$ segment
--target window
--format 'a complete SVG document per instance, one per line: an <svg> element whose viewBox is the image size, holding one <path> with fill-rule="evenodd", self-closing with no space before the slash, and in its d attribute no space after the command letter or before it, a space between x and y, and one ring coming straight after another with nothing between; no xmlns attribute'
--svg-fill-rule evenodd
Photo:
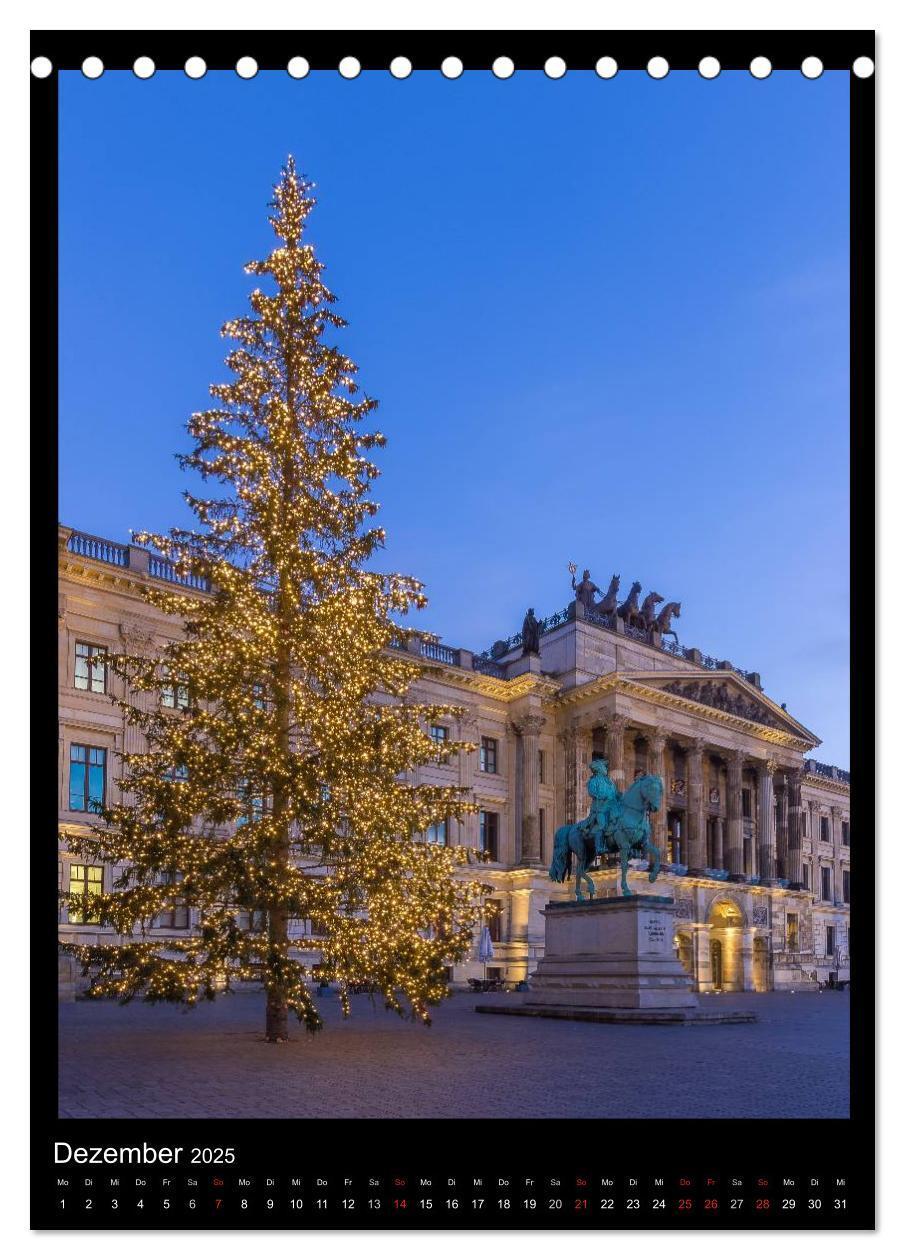
<svg viewBox="0 0 905 1260"><path fill-rule="evenodd" d="M101 655L106 651L101 647L77 641L75 648L75 671L74 682L75 688L96 693L104 693L106 689L106 665Z"/></svg>
<svg viewBox="0 0 905 1260"><path fill-rule="evenodd" d="M498 854L499 848L499 815L495 812L481 810L479 816L480 848L490 854L491 860L495 861L499 860Z"/></svg>
<svg viewBox="0 0 905 1260"><path fill-rule="evenodd" d="M184 782L188 781L188 768L184 765L180 764L164 772L164 778L170 781L179 782Z"/></svg>
<svg viewBox="0 0 905 1260"><path fill-rule="evenodd" d="M497 774L497 740L489 737L481 737L479 767L482 772L493 774Z"/></svg>
<svg viewBox="0 0 905 1260"><path fill-rule="evenodd" d="M153 924L154 928L175 929L184 929L189 927L189 911L187 906L180 898L174 898L172 905L155 917ZM180 880L178 876L172 873L165 873L159 882L164 885L176 884Z"/></svg>
<svg viewBox="0 0 905 1260"><path fill-rule="evenodd" d="M502 941L502 902L498 900L492 899L486 904L497 912L487 920L491 942L498 943Z"/></svg>
<svg viewBox="0 0 905 1260"><path fill-rule="evenodd" d="M832 873L829 867L825 866L821 868L821 900L826 901L832 900L831 879Z"/></svg>
<svg viewBox="0 0 905 1260"><path fill-rule="evenodd" d="M439 745L445 744L449 737L449 728L442 725L432 724L429 729L429 735L430 739ZM448 754L443 754L438 757L439 764L447 764L449 759Z"/></svg>
<svg viewBox="0 0 905 1260"><path fill-rule="evenodd" d="M241 931L262 932L267 928L267 920L266 911L260 910L244 910L236 912L236 925Z"/></svg>
<svg viewBox="0 0 905 1260"><path fill-rule="evenodd" d="M820 815L820 839L822 843L830 843L830 830L829 826L830 822L829 817L825 815Z"/></svg>
<svg viewBox="0 0 905 1260"><path fill-rule="evenodd" d="M826 956L831 957L835 954L836 937L835 932L835 926L827 925L825 929L826 938L825 945L825 952Z"/></svg>
<svg viewBox="0 0 905 1260"><path fill-rule="evenodd" d="M69 807L70 811L99 813L105 804L105 787L106 749L77 744L70 744Z"/></svg>
<svg viewBox="0 0 905 1260"><path fill-rule="evenodd" d="M447 820L445 819L429 826L425 834L428 843L443 845L447 845Z"/></svg>
<svg viewBox="0 0 905 1260"><path fill-rule="evenodd" d="M787 948L788 952L793 953L799 952L799 918L797 913L787 913Z"/></svg>
<svg viewBox="0 0 905 1260"><path fill-rule="evenodd" d="M236 820L237 827L252 822L260 821L264 813L264 796L252 794L252 790L247 782L243 782L240 791L240 799L244 807L244 811Z"/></svg>
<svg viewBox="0 0 905 1260"><path fill-rule="evenodd" d="M181 673L177 675L167 675L161 689L161 702L164 707L185 711L189 706L189 690L185 674Z"/></svg>
<svg viewBox="0 0 905 1260"><path fill-rule="evenodd" d="M803 888L806 890L810 890L810 863L803 863L802 868L802 878Z"/></svg>
<svg viewBox="0 0 905 1260"><path fill-rule="evenodd" d="M542 861L544 857L546 838L546 811L544 807L539 808L539 850Z"/></svg>
<svg viewBox="0 0 905 1260"><path fill-rule="evenodd" d="M741 792L742 802L742 814L744 818L748 819L752 818L752 792L750 788L743 788Z"/></svg>
<svg viewBox="0 0 905 1260"><path fill-rule="evenodd" d="M103 891L103 868L99 866L71 864L70 871L69 891L71 895L83 896L88 895L101 895ZM99 918L89 916L86 910L76 910L70 907L68 920L72 923L93 924L99 923Z"/></svg>
<svg viewBox="0 0 905 1260"><path fill-rule="evenodd" d="M541 785L546 783L546 762L545 751L539 748L538 753L538 781Z"/></svg>
<svg viewBox="0 0 905 1260"><path fill-rule="evenodd" d="M808 837L809 833L809 811L806 804L801 813L801 833L803 837Z"/></svg>
<svg viewBox="0 0 905 1260"><path fill-rule="evenodd" d="M850 825L848 820L843 820L841 824L841 841L844 846L850 847Z"/></svg>
<svg viewBox="0 0 905 1260"><path fill-rule="evenodd" d="M843 903L850 904L850 870L846 869L842 872L842 886Z"/></svg>

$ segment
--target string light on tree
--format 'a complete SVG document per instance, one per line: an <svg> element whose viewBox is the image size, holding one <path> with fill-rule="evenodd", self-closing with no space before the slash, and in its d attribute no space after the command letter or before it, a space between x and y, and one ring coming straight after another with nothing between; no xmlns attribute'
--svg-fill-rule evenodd
<svg viewBox="0 0 905 1260"><path fill-rule="evenodd" d="M472 746L447 740L439 749L427 732L451 710L408 701L409 688L423 668L418 658L389 650L407 634L396 619L427 603L420 582L399 573L380 574L365 566L385 539L370 488L379 473L371 455L386 439L364 425L377 403L358 389L356 365L328 340L344 324L305 230L316 200L290 157L276 187L270 220L278 242L268 257L245 268L263 284L251 293L249 313L224 325L230 381L210 388L215 405L188 420L193 449L180 462L218 490L216 498L185 494L198 525L135 538L165 555L180 575L207 579L210 590L146 588L145 599L182 623L183 636L156 655L110 654L107 664L120 682L115 702L143 737L142 751L122 754L122 801L102 809L90 834L78 841L83 858L112 864L120 872L110 892L64 895L74 921L98 921L116 933L117 943L65 946L81 959L93 995L195 1004L243 981L261 981L266 994L265 1036L274 1042L286 1039L290 1012L314 1032L321 1024L313 981L334 982L347 1013L351 986L366 984L393 1010L422 1019L447 993L445 968L469 951L487 887L460 869L476 858L473 850L425 843L429 826L475 811L462 788L410 784L407 771ZM169 938L153 928L178 913L192 912L196 931ZM316 969L304 960L313 949L322 955Z"/></svg>

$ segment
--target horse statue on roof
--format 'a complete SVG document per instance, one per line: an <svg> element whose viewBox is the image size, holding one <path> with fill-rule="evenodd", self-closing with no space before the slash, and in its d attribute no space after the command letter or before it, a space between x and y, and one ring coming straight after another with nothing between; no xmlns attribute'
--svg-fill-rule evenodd
<svg viewBox="0 0 905 1260"><path fill-rule="evenodd" d="M553 857L549 871L551 880L562 883L570 877L575 858L575 899L583 902L582 881L586 884L592 900L597 891L587 871L596 856L606 853L619 853L621 861L621 896L633 896L627 881L628 863L632 856L649 855L652 860L648 878L652 884L660 872L660 850L651 841L650 813L660 808L663 795L663 782L659 776L645 775L638 778L624 793L620 793L608 775L608 764L603 758L596 758L589 764L593 774L588 783L588 791L592 804L586 819L559 827L555 833Z"/></svg>

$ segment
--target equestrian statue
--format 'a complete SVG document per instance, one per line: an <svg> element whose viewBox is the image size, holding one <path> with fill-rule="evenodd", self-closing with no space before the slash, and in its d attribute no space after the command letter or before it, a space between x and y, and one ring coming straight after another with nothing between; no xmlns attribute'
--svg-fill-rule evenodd
<svg viewBox="0 0 905 1260"><path fill-rule="evenodd" d="M559 827L555 835L553 856L548 875L556 882L563 883L571 876L573 857L575 861L575 894L578 901L584 901L581 885L584 880L592 900L596 891L588 870L595 857L607 853L619 853L621 860L621 896L633 896L627 881L629 857L647 854L652 858L648 881L655 882L660 870L660 850L651 841L650 812L660 809L663 793L663 782L659 776L645 775L638 778L624 793L620 793L608 774L608 762L603 758L594 758L590 764L592 775L586 787L592 803L586 819Z"/></svg>

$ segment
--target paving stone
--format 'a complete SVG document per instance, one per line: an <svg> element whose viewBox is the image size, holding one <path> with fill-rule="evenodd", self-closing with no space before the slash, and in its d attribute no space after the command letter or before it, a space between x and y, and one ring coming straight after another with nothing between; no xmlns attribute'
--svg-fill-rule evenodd
<svg viewBox="0 0 905 1260"><path fill-rule="evenodd" d="M262 1040L264 1005L261 994L241 992L189 1011L176 1007L83 1002L60 1004L60 1114L68 1118L507 1117L846 1117L849 1104L849 1000L846 993L703 995L703 1010L753 1009L757 1023L670 1027L607 1025L477 1014L473 995L457 994L437 1010L429 1029L373 1006L365 995L353 999L351 1019L343 1020L334 998L324 1001L325 1030L313 1037L299 1025L288 1045L272 1046Z"/></svg>

